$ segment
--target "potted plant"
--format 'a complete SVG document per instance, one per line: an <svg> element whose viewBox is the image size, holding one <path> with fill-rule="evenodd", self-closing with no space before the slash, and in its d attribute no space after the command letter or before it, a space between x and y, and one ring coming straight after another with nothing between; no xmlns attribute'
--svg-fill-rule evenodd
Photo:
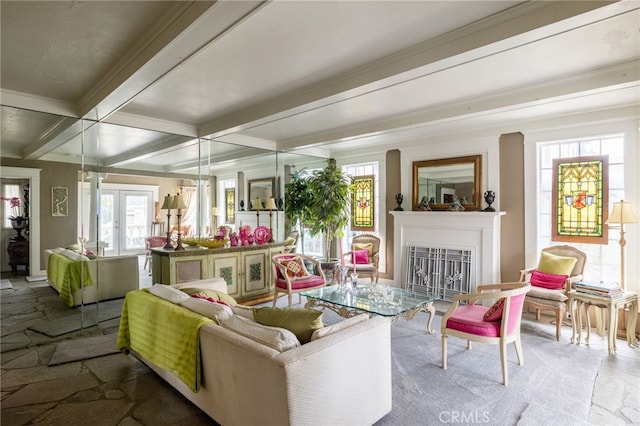
<svg viewBox="0 0 640 426"><path fill-rule="evenodd" d="M350 218L349 204L351 189L351 177L342 172L334 163L330 162L324 169L314 171L309 179L308 186L310 194L309 212L308 223L311 235L324 234L324 258L327 262L330 258L330 249L333 238L343 236L343 230Z"/></svg>
<svg viewBox="0 0 640 426"><path fill-rule="evenodd" d="M285 214L291 228L295 228L299 229L299 233L301 240L302 250L304 254L304 239L303 226L309 221L309 210L311 202L311 195L309 188L310 175L303 169L294 172L290 174L289 182L285 184L285 199L286 205Z"/></svg>

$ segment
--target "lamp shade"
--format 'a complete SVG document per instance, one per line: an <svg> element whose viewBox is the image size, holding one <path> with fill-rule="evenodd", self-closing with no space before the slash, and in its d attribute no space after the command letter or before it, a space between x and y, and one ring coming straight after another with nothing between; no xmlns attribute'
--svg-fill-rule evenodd
<svg viewBox="0 0 640 426"><path fill-rule="evenodd" d="M161 207L161 209L166 209L168 210L172 208L173 202L173 197L169 194L167 194L164 198L163 204Z"/></svg>
<svg viewBox="0 0 640 426"><path fill-rule="evenodd" d="M256 197L255 201L253 202L252 209L255 210L259 210L263 208L262 202L260 198L261 197Z"/></svg>
<svg viewBox="0 0 640 426"><path fill-rule="evenodd" d="M606 223L609 224L629 224L638 223L638 220L633 211L632 207L631 202L626 202L622 201L613 203L613 207L611 212Z"/></svg>
<svg viewBox="0 0 640 426"><path fill-rule="evenodd" d="M187 207L185 204L183 197L179 194L174 197L174 198L172 206L173 209L186 209Z"/></svg>
<svg viewBox="0 0 640 426"><path fill-rule="evenodd" d="M269 197L266 203L265 208L267 210L277 210L277 207L275 203L275 199L273 197Z"/></svg>

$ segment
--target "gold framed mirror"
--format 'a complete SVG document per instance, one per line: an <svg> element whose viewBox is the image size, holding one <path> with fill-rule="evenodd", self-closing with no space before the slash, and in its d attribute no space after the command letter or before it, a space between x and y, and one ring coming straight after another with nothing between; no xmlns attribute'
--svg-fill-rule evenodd
<svg viewBox="0 0 640 426"><path fill-rule="evenodd" d="M268 198L273 197L275 198L275 177L265 178L258 179L248 180L248 192L250 203L251 209L263 209ZM252 205L257 201L255 200L259 198L261 206L256 206Z"/></svg>
<svg viewBox="0 0 640 426"><path fill-rule="evenodd" d="M473 155L471 156L457 157L413 162L413 187L412 210L448 210L456 198L461 203L465 210L481 210L481 163L482 155ZM428 209L424 205L428 205Z"/></svg>

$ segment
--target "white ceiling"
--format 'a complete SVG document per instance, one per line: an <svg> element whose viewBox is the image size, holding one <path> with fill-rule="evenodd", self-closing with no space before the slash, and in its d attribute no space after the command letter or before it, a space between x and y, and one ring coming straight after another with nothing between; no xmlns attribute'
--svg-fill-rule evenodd
<svg viewBox="0 0 640 426"><path fill-rule="evenodd" d="M238 145L207 144L206 155L212 160L255 155L255 148L333 155L342 150L373 149L428 142L463 132L483 131L500 132L521 131L544 120L606 110L637 110L640 100L640 3L636 1L609 2L425 1L221 1L217 2L103 1L0 1L1 33L2 156L60 161L80 161L79 125L75 117L102 121L92 138L99 138L99 145L84 150L85 159L106 166L173 172L194 171L203 152L193 138L213 139Z"/></svg>

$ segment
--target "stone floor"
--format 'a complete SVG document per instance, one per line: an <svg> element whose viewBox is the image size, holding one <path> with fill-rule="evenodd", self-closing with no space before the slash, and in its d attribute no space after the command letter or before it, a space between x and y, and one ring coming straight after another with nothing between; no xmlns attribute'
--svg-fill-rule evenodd
<svg viewBox="0 0 640 426"><path fill-rule="evenodd" d="M118 320L106 321L94 327L52 338L27 329L30 324L43 318L52 320L69 314L69 309L60 302L55 292L43 281L28 282L23 278L3 274L1 278L11 278L15 288L0 291L1 309L1 424L14 426L23 425L150 425L212 425L216 424L200 410L166 384L144 365L130 356L115 354L54 366L47 366L59 341L117 332ZM593 392L589 424L598 425L640 424L640 349L632 349L619 339L617 355L606 357L602 363ZM606 340L592 337L591 348L595 350L606 350ZM142 286L150 285L148 275L141 270ZM564 328L562 340L568 340L571 334L569 328Z"/></svg>

